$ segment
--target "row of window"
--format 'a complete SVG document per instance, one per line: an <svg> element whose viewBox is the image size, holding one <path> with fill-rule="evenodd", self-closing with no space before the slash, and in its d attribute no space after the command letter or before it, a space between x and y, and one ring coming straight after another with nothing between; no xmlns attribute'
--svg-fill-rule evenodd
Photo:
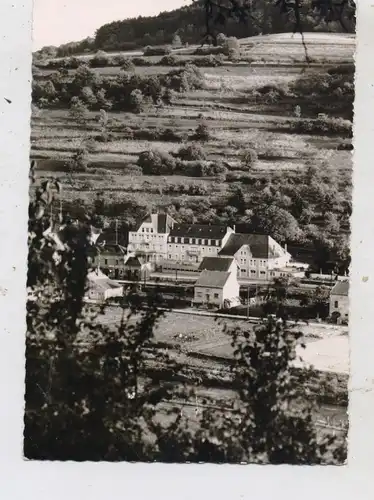
<svg viewBox="0 0 374 500"><path fill-rule="evenodd" d="M147 239L157 239L161 240L163 239L163 235L161 234L144 234L132 233L134 234L130 234L130 239L134 239L134 240L138 239L140 240L144 239L144 236Z"/></svg>
<svg viewBox="0 0 374 500"><path fill-rule="evenodd" d="M256 270L250 270L251 275L255 275L256 274ZM241 273L246 273L247 271L247 269L243 268L241 269ZM260 271L260 275L264 275L266 274L265 271Z"/></svg>
<svg viewBox="0 0 374 500"><path fill-rule="evenodd" d="M216 246L220 246L221 240L209 239L190 238L184 237L176 237L170 236L168 241L170 242L168 243L180 243L198 245L204 245L209 246L207 245Z"/></svg>
<svg viewBox="0 0 374 500"><path fill-rule="evenodd" d="M203 294L202 292L196 292L196 297L202 298ZM208 302L210 298L210 294L208 293L205 294L205 298ZM219 295L218 293L214 293L213 296L214 299L219 299Z"/></svg>

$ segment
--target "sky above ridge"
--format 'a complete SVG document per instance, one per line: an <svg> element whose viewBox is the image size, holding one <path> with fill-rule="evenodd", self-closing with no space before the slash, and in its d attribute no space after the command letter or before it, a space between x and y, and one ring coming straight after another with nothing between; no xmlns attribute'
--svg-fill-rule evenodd
<svg viewBox="0 0 374 500"><path fill-rule="evenodd" d="M72 41L78 41L94 34L99 27L109 22L140 16L151 16L156 15L163 11L170 11L189 4L192 0L34 0L33 25L33 50L38 50L44 46L53 45L57 46Z"/></svg>

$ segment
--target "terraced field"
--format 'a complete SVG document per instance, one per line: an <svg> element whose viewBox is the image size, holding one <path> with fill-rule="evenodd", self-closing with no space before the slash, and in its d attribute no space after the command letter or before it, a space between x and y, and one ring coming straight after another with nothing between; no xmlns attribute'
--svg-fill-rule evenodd
<svg viewBox="0 0 374 500"><path fill-rule="evenodd" d="M240 150L250 143L255 145L260 159L253 172L302 171L306 160L319 157L328 158L341 171L349 171L351 167L351 154L346 151L335 151L339 139L293 134L276 130L286 121L294 119L293 109L268 105L245 104L247 92L265 85L277 85L290 82L305 74L318 70L324 63L343 62L352 60L356 40L350 36L323 34L305 34L309 57L315 62L309 66L297 66L297 60L305 63L304 48L298 35L273 35L241 40L243 57L249 56L253 63L227 64L214 68L201 68L205 78L205 89L178 95L171 106L150 109L138 115L130 113L109 113L110 130L114 137L109 143L96 143L91 147L89 159L91 167L101 167L100 179L92 177L92 187L86 189L82 186L69 195L89 199L91 190L105 190L114 182L119 192L128 194L131 190L132 182L121 171L121 167L129 163L136 163L138 154L142 151L151 148L174 153L181 144L156 140L125 140L123 130L127 127L143 127L148 129L171 128L176 132L188 134L194 130L197 120L203 116L212 132L212 138L203 145L209 161L224 157L234 171ZM89 113L87 121L83 127L72 122L65 110L41 110L33 117L32 130L31 157L42 160L38 163L41 177L49 176L54 169L50 160L57 160L57 169L61 161L69 159L73 150L97 134L96 113ZM158 74L169 72L171 68L154 65L146 68L136 68L136 72ZM99 73L117 75L120 69L115 67L97 69ZM207 185L206 179L196 178L193 182ZM140 178L136 180L144 184L149 180ZM273 152L269 156L270 146ZM185 143L191 142L187 137ZM194 46L188 51L193 52Z"/></svg>

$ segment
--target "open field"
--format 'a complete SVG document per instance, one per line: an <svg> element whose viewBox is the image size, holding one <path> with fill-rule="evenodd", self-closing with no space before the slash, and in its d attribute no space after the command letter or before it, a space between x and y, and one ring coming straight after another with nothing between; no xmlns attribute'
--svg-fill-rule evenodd
<svg viewBox="0 0 374 500"><path fill-rule="evenodd" d="M243 320L227 319L223 321L210 317L191 314L187 315L168 311L160 320L155 331L155 342L178 347L185 354L193 353L206 355L208 360L209 356L223 358L232 358L231 337L223 331L224 325L234 329L236 325L243 326ZM308 365L313 365L316 370L336 372L345 374L349 372L348 365L349 361L348 348L348 327L341 326L309 324L301 324L294 329L303 332L306 349L300 349L298 353ZM100 317L99 321L105 324L114 326L119 324L122 312L120 308L109 307L104 316ZM137 321L134 317L132 321ZM250 324L249 328L254 327Z"/></svg>

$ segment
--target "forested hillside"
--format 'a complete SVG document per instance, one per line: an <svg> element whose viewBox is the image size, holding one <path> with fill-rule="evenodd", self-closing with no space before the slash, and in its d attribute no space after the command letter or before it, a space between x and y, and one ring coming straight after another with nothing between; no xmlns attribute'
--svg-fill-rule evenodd
<svg viewBox="0 0 374 500"><path fill-rule="evenodd" d="M96 32L95 37L76 42L68 43L57 48L51 47L45 48L50 56L62 57L80 53L101 50L109 51L122 50L130 50L150 45L159 45L173 43L202 43L207 32L205 3L201 0L195 2L191 5L169 12L165 12L153 17L141 17L116 21L102 26ZM214 35L222 31L228 36L233 36L240 38L263 34L290 32L294 31L294 20L291 14L281 14L280 9L274 0L258 0L253 5L251 13L247 18L239 21L235 18L230 18L220 23L218 19L212 19L210 29ZM321 17L320 13L314 13L309 2L305 2L301 10L303 30L307 32L314 31L343 31L341 24L337 22L326 23Z"/></svg>

